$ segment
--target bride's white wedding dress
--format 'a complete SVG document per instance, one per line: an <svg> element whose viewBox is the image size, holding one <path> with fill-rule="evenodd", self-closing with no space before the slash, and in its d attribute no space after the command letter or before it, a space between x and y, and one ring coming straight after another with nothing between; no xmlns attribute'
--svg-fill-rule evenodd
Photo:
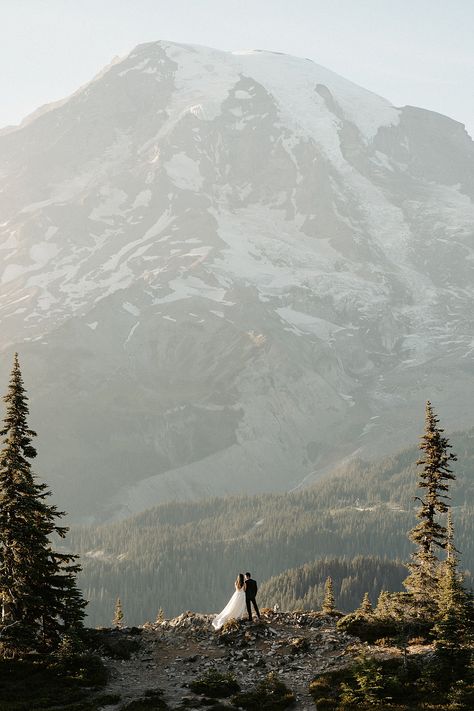
<svg viewBox="0 0 474 711"><path fill-rule="evenodd" d="M242 589L236 589L225 608L216 616L212 622L213 627L218 630L229 620L233 618L238 619L243 617L246 611L246 606L245 591Z"/></svg>

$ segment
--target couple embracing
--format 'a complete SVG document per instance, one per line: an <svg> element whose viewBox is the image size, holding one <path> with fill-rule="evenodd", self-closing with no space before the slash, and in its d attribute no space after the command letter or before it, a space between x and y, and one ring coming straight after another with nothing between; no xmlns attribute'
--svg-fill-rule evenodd
<svg viewBox="0 0 474 711"><path fill-rule="evenodd" d="M235 591L225 608L216 616L212 622L213 627L218 631L228 620L242 618L247 610L249 621L252 621L252 604L258 618L260 619L260 612L256 600L256 596L258 588L256 581L252 579L250 572L244 573L239 573L234 585Z"/></svg>

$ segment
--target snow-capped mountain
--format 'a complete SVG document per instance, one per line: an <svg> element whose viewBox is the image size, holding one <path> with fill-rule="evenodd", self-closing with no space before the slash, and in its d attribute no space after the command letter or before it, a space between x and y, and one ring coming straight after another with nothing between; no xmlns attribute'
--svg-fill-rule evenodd
<svg viewBox="0 0 474 711"><path fill-rule="evenodd" d="M31 426L39 432L37 469L71 513L83 517L138 510L163 500L213 494L292 489L354 453L369 457L413 442L422 429L424 402L430 397L448 428L472 425L474 254L474 144L460 123L417 107L399 108L308 60L262 51L228 53L195 46L158 42L139 46L123 60L117 60L69 98L39 110L19 126L0 133L0 251L1 377L5 390L14 349L19 351L31 406Z"/></svg>

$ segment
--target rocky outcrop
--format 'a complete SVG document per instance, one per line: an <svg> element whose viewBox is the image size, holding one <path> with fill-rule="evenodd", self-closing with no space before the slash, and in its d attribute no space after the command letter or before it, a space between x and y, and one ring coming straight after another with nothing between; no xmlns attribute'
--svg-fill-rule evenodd
<svg viewBox="0 0 474 711"><path fill-rule="evenodd" d="M267 611L260 624L233 621L219 633L215 633L211 625L212 616L188 612L158 624L147 624L142 628L140 649L129 658L118 663L105 657L105 661L111 672L111 681L105 692L120 695L120 700L117 709L134 699L143 697L147 690L161 690L163 698L170 707L202 708L202 695L192 692L193 681L206 676L210 671L222 675L230 673L243 692L253 689L271 675L281 680L296 696L295 710L315 708L308 691L310 682L317 673L348 665L362 645L358 640L336 630L336 618L317 613L274 613ZM134 642L137 637L124 630L114 634ZM232 708L229 700L221 702Z"/></svg>

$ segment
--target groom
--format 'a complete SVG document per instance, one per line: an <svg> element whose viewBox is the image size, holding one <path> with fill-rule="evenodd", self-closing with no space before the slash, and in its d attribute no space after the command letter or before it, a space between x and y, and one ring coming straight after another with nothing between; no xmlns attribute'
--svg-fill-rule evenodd
<svg viewBox="0 0 474 711"><path fill-rule="evenodd" d="M246 571L245 576L245 590L246 604L248 613L249 621L252 621L252 613L251 604L254 608L258 619L260 619L260 614L258 606L256 600L256 596L258 589L256 581L251 578L251 573Z"/></svg>

